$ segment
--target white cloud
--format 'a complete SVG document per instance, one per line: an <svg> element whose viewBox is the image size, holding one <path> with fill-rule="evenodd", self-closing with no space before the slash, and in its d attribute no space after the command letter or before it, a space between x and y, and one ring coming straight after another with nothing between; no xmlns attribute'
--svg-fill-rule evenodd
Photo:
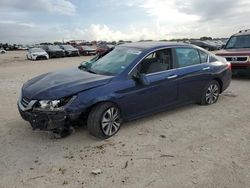
<svg viewBox="0 0 250 188"><path fill-rule="evenodd" d="M0 20L0 24L14 25L12 24L19 26L24 26L32 28L36 27L37 26L33 23L23 22L19 22L12 20Z"/></svg>
<svg viewBox="0 0 250 188"><path fill-rule="evenodd" d="M176 8L175 0L174 1L158 0L147 0L139 4L139 8L140 7L144 8L149 15L154 16L157 20L161 22L182 23L193 21L197 21L201 18L197 15L193 14L187 14L182 12L177 9Z"/></svg>
<svg viewBox="0 0 250 188"><path fill-rule="evenodd" d="M14 10L22 11L27 12L44 11L52 13L56 13L64 15L74 15L76 12L76 7L73 3L68 0L21 0L23 1L17 0L2 0L0 8L0 10L6 10L8 11L13 9Z"/></svg>
<svg viewBox="0 0 250 188"><path fill-rule="evenodd" d="M0 22L0 42L4 41L19 42L36 42L77 39L90 40L131 40L135 41L145 39L150 39L155 40L177 38L196 38L204 36L219 37L228 37L239 30L250 28L249 20L250 14L248 10L250 3L248 0L189 0L128 0L124 1L112 0L100 1L100 4L94 6L103 9L95 14L99 15L107 14L102 19L94 18L92 24L83 26L79 26L86 24L80 16L72 17L76 20L71 23L63 23L63 19L59 18L58 15L52 15L51 20L38 24L29 23L27 17L32 16L36 17L36 12L47 14L72 15L78 14L81 15L84 13L77 12L76 7L70 0L10 0L1 0L0 15L4 15ZM134 9L127 14L121 11L121 16L114 19L110 6L118 11L122 8L126 10ZM130 20L132 24L121 24L124 16L130 17L126 22ZM138 10L139 19L134 15L130 13ZM54 18L59 20L58 24L54 25L55 21ZM21 18L24 14L23 20L18 18L19 14ZM141 16L145 16L145 20L141 19ZM13 13L9 17L7 13ZM6 18L11 19L6 21Z"/></svg>
<svg viewBox="0 0 250 188"><path fill-rule="evenodd" d="M55 12L66 15L74 15L76 12L76 6L69 1L65 0L43 0L46 4L49 11L51 12Z"/></svg>
<svg viewBox="0 0 250 188"><path fill-rule="evenodd" d="M143 40L150 39L157 40L163 37L163 35L158 33L160 32L158 31L153 31L147 28L138 28L134 26L130 26L129 30L127 32L123 32L119 30L116 30L112 29L106 25L95 24L91 24L89 27L85 28L77 28L73 30L69 30L65 32L65 39L68 40L76 39L93 40L104 40L108 41L129 40L135 41L139 40Z"/></svg>

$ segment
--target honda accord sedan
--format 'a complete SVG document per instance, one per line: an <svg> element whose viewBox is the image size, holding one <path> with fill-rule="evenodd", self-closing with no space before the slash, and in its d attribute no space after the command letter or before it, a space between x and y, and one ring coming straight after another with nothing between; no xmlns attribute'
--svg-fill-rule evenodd
<svg viewBox="0 0 250 188"><path fill-rule="evenodd" d="M73 126L82 122L87 123L88 131L94 136L103 139L109 138L118 132L123 122L135 119L178 106L193 103L199 103L205 105L211 105L216 103L221 93L230 86L231 78L231 65L223 58L217 56L198 47L188 44L157 42L141 42L137 43L124 44L116 47L101 58L94 58L88 62L82 63L79 67L47 73L36 77L28 81L23 85L18 105L19 111L24 120L29 121L33 129L38 129L51 132L62 137L70 134Z"/></svg>

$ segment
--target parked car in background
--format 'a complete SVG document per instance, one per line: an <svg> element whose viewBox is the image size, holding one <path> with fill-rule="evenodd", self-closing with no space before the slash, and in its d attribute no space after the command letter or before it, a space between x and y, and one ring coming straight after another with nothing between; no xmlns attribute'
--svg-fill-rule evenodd
<svg viewBox="0 0 250 188"><path fill-rule="evenodd" d="M79 56L80 54L79 55L79 50L71 45L60 45L61 49L63 49L65 51L65 55L68 56Z"/></svg>
<svg viewBox="0 0 250 188"><path fill-rule="evenodd" d="M27 59L34 60L48 60L49 58L49 56L47 52L41 48L31 48L27 50L27 55L26 53Z"/></svg>
<svg viewBox="0 0 250 188"><path fill-rule="evenodd" d="M0 48L0 54L2 54L7 53L5 52L7 51L2 48Z"/></svg>
<svg viewBox="0 0 250 188"><path fill-rule="evenodd" d="M19 50L28 50L28 48L22 45L18 45L17 48Z"/></svg>
<svg viewBox="0 0 250 188"><path fill-rule="evenodd" d="M193 45L177 43L153 42L142 42L121 45L116 47L104 56L87 65L83 64L78 67L44 74L30 80L23 85L21 95L18 101L18 108L23 119L29 121L33 129L39 129L48 131L52 131L63 136L70 134L73 123L86 120L88 129L91 134L99 138L104 139L108 138L116 134L120 129L122 122L135 119L181 105L192 103L199 103L205 105L211 105L217 102L220 94L229 86L231 79L231 71L230 64L224 59Z"/></svg>
<svg viewBox="0 0 250 188"><path fill-rule="evenodd" d="M219 47L215 44L213 42L207 41L195 40L191 40L190 43L194 45L198 46L206 50L211 51L219 50L221 48Z"/></svg>
<svg viewBox="0 0 250 188"><path fill-rule="evenodd" d="M244 72L249 71L250 73L250 29L248 30L243 30L231 36L224 48L216 53L219 56L221 56L227 59L227 61L231 62L232 66L232 69L234 73Z"/></svg>
<svg viewBox="0 0 250 188"><path fill-rule="evenodd" d="M49 58L60 57L65 57L65 53L64 50L63 50L57 45L43 45L42 48L48 53L49 57Z"/></svg>
<svg viewBox="0 0 250 188"><path fill-rule="evenodd" d="M77 46L77 50L78 49L80 54L83 55L96 55L96 49L90 46Z"/></svg>
<svg viewBox="0 0 250 188"><path fill-rule="evenodd" d="M97 46L96 53L96 54L100 54L104 53L110 49L114 48L114 45L100 44L102 45Z"/></svg>

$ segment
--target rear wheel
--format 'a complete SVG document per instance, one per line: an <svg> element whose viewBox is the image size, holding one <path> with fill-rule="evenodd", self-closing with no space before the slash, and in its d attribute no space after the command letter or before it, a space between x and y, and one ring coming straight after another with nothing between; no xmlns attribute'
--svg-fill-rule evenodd
<svg viewBox="0 0 250 188"><path fill-rule="evenodd" d="M210 105L216 103L219 97L220 93L220 87L219 83L215 80L214 80L210 82L205 88L202 94L201 103L201 104L206 105Z"/></svg>
<svg viewBox="0 0 250 188"><path fill-rule="evenodd" d="M122 122L120 110L117 106L112 103L106 102L108 103L102 103L95 106L91 111L88 117L87 126L90 133L92 135L99 138L104 139L111 137L116 134L119 130Z"/></svg>

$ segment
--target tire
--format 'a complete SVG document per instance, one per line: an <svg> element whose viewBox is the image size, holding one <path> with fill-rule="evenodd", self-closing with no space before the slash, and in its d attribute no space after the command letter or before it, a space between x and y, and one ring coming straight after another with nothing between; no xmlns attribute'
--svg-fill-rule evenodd
<svg viewBox="0 0 250 188"><path fill-rule="evenodd" d="M220 92L220 84L215 80L213 80L207 84L207 85L204 89L202 93L201 102L202 105L211 105L217 102L219 98Z"/></svg>
<svg viewBox="0 0 250 188"><path fill-rule="evenodd" d="M102 139L106 139L115 135L119 130L121 126L122 120L120 110L115 104L108 102L104 102L106 103L101 103L93 107L89 114L87 122L87 127L90 134L98 138Z"/></svg>

